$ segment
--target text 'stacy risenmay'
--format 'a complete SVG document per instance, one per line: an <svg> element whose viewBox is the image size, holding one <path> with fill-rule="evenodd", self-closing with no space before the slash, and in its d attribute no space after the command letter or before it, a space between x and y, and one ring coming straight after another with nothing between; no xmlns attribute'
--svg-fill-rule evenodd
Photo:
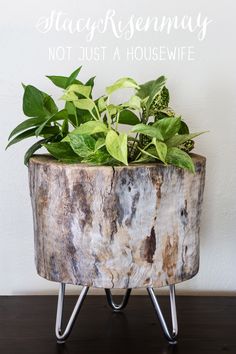
<svg viewBox="0 0 236 354"><path fill-rule="evenodd" d="M106 33L107 32L112 33L114 37L118 39L131 40L138 32L161 33L169 35L174 32L179 31L186 31L195 35L199 41L203 41L206 38L208 27L212 20L200 13L196 15L170 16L151 16L143 17L132 14L126 18L120 19L117 15L115 9L109 9L102 18L95 19L88 17L73 18L69 17L67 13L60 11L53 10L46 16L41 16L36 23L37 30L42 33L48 33L52 31L61 32L65 32L69 34L75 34L84 33L88 42L91 42L97 35Z"/></svg>

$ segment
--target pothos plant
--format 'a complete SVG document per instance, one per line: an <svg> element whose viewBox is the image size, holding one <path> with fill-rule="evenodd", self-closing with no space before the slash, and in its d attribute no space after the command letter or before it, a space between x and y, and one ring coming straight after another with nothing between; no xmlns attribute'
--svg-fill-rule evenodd
<svg viewBox="0 0 236 354"><path fill-rule="evenodd" d="M24 162L27 166L30 157L41 147L45 147L53 157L62 162L69 163L83 163L99 165L125 165L143 162L143 163L159 161L166 165L170 164L194 172L194 165L189 153L194 147L193 139L202 133L190 133L187 124L169 106L169 92L166 86L166 78L162 76L156 79L140 85L133 79L128 77L122 78L106 88L104 95L95 99L93 97L94 77L90 78L85 84L76 78L82 68L80 67L68 77L60 76L47 76L53 84L64 90L61 98L64 102L64 108L60 110L51 96L31 85L23 85L24 90L23 103L23 112L28 118L17 126L10 134L8 147L22 140L33 136L39 139L29 148L25 154ZM129 88L132 92L128 100L119 104L114 104L113 96L117 90Z"/></svg>

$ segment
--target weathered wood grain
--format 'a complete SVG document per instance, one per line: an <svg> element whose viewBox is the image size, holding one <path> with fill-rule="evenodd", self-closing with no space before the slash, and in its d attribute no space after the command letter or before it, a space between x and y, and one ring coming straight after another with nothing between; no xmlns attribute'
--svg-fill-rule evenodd
<svg viewBox="0 0 236 354"><path fill-rule="evenodd" d="M192 155L196 168L196 174L171 166L166 167L160 163L114 167L104 166L90 166L83 164L63 164L46 155L36 155L30 159L29 168L30 189L34 221L35 251L36 266L38 274L52 281L106 288L131 288L152 286L159 287L180 282L191 278L199 271L199 228L205 176L205 158L198 155Z"/></svg>

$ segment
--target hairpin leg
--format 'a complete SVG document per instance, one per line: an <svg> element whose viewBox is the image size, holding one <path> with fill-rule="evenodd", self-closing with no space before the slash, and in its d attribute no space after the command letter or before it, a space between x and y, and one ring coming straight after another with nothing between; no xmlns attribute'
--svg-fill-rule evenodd
<svg viewBox="0 0 236 354"><path fill-rule="evenodd" d="M178 327L177 318L176 306L175 299L175 288L174 284L169 286L170 294L170 304L171 308L172 328L172 332L171 334L169 330L166 323L160 307L156 296L152 287L148 287L147 289L158 318L165 336L171 345L172 344L176 344L177 342Z"/></svg>
<svg viewBox="0 0 236 354"><path fill-rule="evenodd" d="M116 304L113 300L112 294L110 289L105 289L106 294L108 303L113 310L117 312L125 308L128 303L128 302L130 295L132 289L127 289L125 294L123 298L121 303L120 304Z"/></svg>
<svg viewBox="0 0 236 354"><path fill-rule="evenodd" d="M55 330L57 341L58 344L64 343L70 334L76 319L82 306L84 300L89 289L89 287L85 286L83 287L79 297L66 327L64 333L62 333L62 323L63 309L65 290L65 284L61 282L60 286L58 300L57 306L56 323Z"/></svg>

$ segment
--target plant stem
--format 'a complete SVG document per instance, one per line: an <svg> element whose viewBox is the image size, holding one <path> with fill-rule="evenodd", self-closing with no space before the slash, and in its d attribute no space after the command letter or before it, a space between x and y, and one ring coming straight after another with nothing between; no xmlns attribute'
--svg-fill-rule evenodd
<svg viewBox="0 0 236 354"><path fill-rule="evenodd" d="M100 119L94 115L92 111L90 111L91 114L93 118L97 121Z"/></svg>
<svg viewBox="0 0 236 354"><path fill-rule="evenodd" d="M152 146L152 142L148 143L142 150L146 150L151 144ZM135 161L139 159L139 158L142 154L142 152L140 152L136 158Z"/></svg>
<svg viewBox="0 0 236 354"><path fill-rule="evenodd" d="M116 124L115 126L116 132L118 130L118 126L119 122L120 111L118 111L116 120Z"/></svg>
<svg viewBox="0 0 236 354"><path fill-rule="evenodd" d="M77 112L75 116L76 118L76 127L78 127L78 125L79 127Z"/></svg>
<svg viewBox="0 0 236 354"><path fill-rule="evenodd" d="M136 142L140 142L139 141L137 138L139 134L140 133L136 133L136 135L135 135L133 143L130 151L130 152L131 157L134 149L134 147Z"/></svg>
<svg viewBox="0 0 236 354"><path fill-rule="evenodd" d="M101 118L99 111L95 103L95 108L98 118L99 121Z"/></svg>
<svg viewBox="0 0 236 354"><path fill-rule="evenodd" d="M109 112L107 108L106 110L107 114L107 121L109 129L111 129L111 117Z"/></svg>

